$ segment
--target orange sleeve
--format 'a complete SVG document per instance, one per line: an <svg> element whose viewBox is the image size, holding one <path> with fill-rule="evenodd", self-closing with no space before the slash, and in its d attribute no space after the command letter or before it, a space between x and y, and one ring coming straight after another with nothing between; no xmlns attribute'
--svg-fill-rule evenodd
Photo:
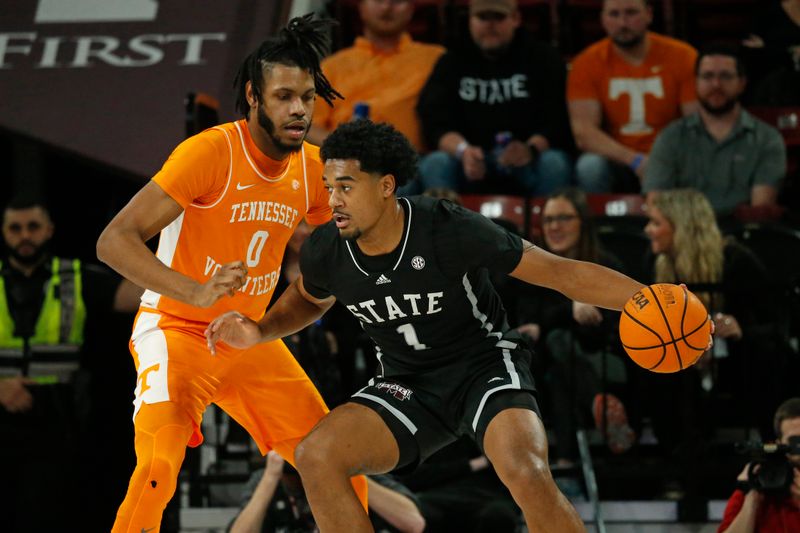
<svg viewBox="0 0 800 533"><path fill-rule="evenodd" d="M692 47L687 45L681 56L681 64L676 66L681 74L681 78L679 79L680 101L682 103L692 102L697 100L695 84L696 80L695 71L695 65L698 54L696 50Z"/></svg>
<svg viewBox="0 0 800 533"><path fill-rule="evenodd" d="M586 50L574 59L568 76L567 87L567 101L582 100L592 100L603 101L594 82L600 78L600 74L597 70L597 54L592 50Z"/></svg>
<svg viewBox="0 0 800 533"><path fill-rule="evenodd" d="M182 142L173 152L153 179L164 191L185 209L191 203L203 204L212 203L224 190L227 183L231 157L230 149L225 133L213 129L209 129Z"/></svg>
<svg viewBox="0 0 800 533"><path fill-rule="evenodd" d="M328 194L323 182L322 175L322 163L319 157L319 149L306 143L305 147L306 153L306 163L308 190L308 198L309 204L306 216L306 221L311 225L320 225L329 221L332 217L332 211L328 203Z"/></svg>

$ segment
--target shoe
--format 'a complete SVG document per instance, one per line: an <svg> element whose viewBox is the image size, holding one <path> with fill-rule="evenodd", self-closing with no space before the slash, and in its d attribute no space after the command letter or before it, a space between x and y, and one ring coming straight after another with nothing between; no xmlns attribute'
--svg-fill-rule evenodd
<svg viewBox="0 0 800 533"><path fill-rule="evenodd" d="M608 446L612 453L619 454L624 452L631 448L636 439L635 433L629 425L625 408L621 401L615 395L609 394L605 394L605 416L608 426L607 431L604 431L603 424L603 394L597 394L594 399L592 412L594 417L596 428L606 436Z"/></svg>

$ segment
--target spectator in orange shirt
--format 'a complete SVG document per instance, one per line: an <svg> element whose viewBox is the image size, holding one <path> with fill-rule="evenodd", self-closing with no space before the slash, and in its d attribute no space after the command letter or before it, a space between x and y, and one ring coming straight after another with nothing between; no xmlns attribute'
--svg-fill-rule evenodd
<svg viewBox="0 0 800 533"><path fill-rule="evenodd" d="M360 103L368 106L369 118L375 122L388 122L406 136L418 151L424 150L418 119L415 112L418 96L435 63L445 50L442 46L414 42L406 31L413 14L415 3L411 0L359 0L359 12L364 28L364 35L356 39L353 46L342 50L324 60L322 66L324 74L345 98L334 103L332 107L318 99L314 112L314 124L308 134L308 141L319 145L336 126L353 118L355 105Z"/></svg>
<svg viewBox="0 0 800 533"><path fill-rule="evenodd" d="M567 96L570 118L577 145L584 153L576 163L577 184L587 192L639 192L650 149L657 134L671 121L694 112L697 108L694 80L694 69L697 53L689 44L648 31L652 18L652 10L648 0L604 0L601 18L608 37L590 46L574 59L567 86Z"/></svg>

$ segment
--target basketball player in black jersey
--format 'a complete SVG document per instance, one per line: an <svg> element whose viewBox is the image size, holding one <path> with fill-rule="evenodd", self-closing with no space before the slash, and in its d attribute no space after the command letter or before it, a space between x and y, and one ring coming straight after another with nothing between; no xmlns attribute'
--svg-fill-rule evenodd
<svg viewBox="0 0 800 533"><path fill-rule="evenodd" d="M297 448L295 458L314 515L322 532L371 531L370 524L348 481L351 476L409 469L460 436L469 435L480 446L524 513L529 532L584 532L579 516L555 485L548 468L546 435L540 419L530 367L531 355L508 326L501 302L488 280L488 269L502 271L522 280L558 290L572 299L617 311L643 285L623 275L599 265L559 258L504 230L482 216L445 201L422 197L397 198L394 191L415 173L415 153L406 139L390 126L362 120L343 124L326 139L321 152L334 220L313 232L301 251L301 275L258 324L233 311L216 318L205 331L211 351L220 340L239 349L283 337L317 320L337 299L352 312L375 343L379 361L377 375L347 403L329 413Z"/></svg>

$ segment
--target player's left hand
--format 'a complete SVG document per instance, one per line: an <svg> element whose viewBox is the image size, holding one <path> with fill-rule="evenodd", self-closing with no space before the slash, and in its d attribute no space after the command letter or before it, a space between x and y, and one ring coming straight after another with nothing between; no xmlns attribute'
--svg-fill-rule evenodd
<svg viewBox="0 0 800 533"><path fill-rule="evenodd" d="M212 355L216 355L216 346L217 342L221 341L236 349L246 349L251 347L261 341L262 336L260 328L256 322L236 311L230 311L221 315L215 319L209 324L204 333L207 340L208 347Z"/></svg>

